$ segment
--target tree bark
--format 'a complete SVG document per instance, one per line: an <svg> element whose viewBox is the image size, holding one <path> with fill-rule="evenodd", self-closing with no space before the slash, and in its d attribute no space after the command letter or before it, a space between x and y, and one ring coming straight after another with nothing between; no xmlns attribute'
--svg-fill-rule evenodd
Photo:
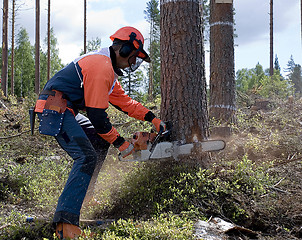
<svg viewBox="0 0 302 240"><path fill-rule="evenodd" d="M35 93L38 94L39 94L40 90L40 0L36 0L36 24L35 43Z"/></svg>
<svg viewBox="0 0 302 240"><path fill-rule="evenodd" d="M86 54L87 50L87 45L86 43L87 39L86 41L87 35L87 14L86 16L87 8L87 0L84 0L84 54Z"/></svg>
<svg viewBox="0 0 302 240"><path fill-rule="evenodd" d="M1 86L4 96L7 96L8 94L8 0L3 0L3 22L2 31L3 29L2 36L2 65L1 82Z"/></svg>
<svg viewBox="0 0 302 240"><path fill-rule="evenodd" d="M47 80L51 79L50 78L51 70L51 61L50 54L51 56L50 36L51 38L50 33L51 29L50 18L50 9L51 3L50 5L50 0L48 0L48 16L47 37L47 47L48 45L47 50L48 48L47 53Z"/></svg>
<svg viewBox="0 0 302 240"><path fill-rule="evenodd" d="M11 48L11 95L14 95L14 54L15 32L15 0L13 0L12 3L12 32L11 41L12 39Z"/></svg>
<svg viewBox="0 0 302 240"><path fill-rule="evenodd" d="M161 118L166 121L171 121L172 125L172 133L171 140L186 142L190 142L207 139L208 135L208 119L206 95L206 85L204 61L204 54L201 21L201 14L198 0L161 0L161 40L160 44L161 48L161 95L162 99L161 108Z"/></svg>
<svg viewBox="0 0 302 240"><path fill-rule="evenodd" d="M270 76L273 76L274 72L274 60L273 43L273 0L270 0Z"/></svg>
<svg viewBox="0 0 302 240"><path fill-rule="evenodd" d="M236 93L235 88L235 78L234 55L233 12L233 4L227 3L216 3L215 0L211 0L210 5L210 82L210 119L214 118L223 122L233 122L236 108L235 105L235 97Z"/></svg>
<svg viewBox="0 0 302 240"><path fill-rule="evenodd" d="M149 65L149 78L148 95L148 99L149 101L153 101L153 60L152 62L153 58L153 39L152 35L153 25L153 19L151 19L150 22L150 53L151 63Z"/></svg>

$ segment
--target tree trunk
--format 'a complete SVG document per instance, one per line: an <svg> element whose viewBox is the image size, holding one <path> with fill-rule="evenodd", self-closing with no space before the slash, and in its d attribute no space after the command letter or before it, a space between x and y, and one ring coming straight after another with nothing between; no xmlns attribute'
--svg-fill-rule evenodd
<svg viewBox="0 0 302 240"><path fill-rule="evenodd" d="M7 96L8 94L8 0L3 0L3 22L2 31L3 29L2 38L2 65L1 82L1 86L4 96Z"/></svg>
<svg viewBox="0 0 302 240"><path fill-rule="evenodd" d="M48 48L47 55L47 80L51 79L50 78L51 68L51 60L50 56L51 54L50 33L51 29L50 24L51 26L50 21L50 0L48 0L48 16L47 37L47 47L48 45L47 50Z"/></svg>
<svg viewBox="0 0 302 240"><path fill-rule="evenodd" d="M36 0L36 25L35 44L35 93L38 94L39 94L40 90L40 0Z"/></svg>
<svg viewBox="0 0 302 240"><path fill-rule="evenodd" d="M87 24L87 14L86 16L87 8L87 0L84 0L84 54L86 54L87 50L86 38L87 36L87 28L86 30Z"/></svg>
<svg viewBox="0 0 302 240"><path fill-rule="evenodd" d="M273 46L273 0L270 0L270 76L273 76L274 72L274 61L273 63L274 59Z"/></svg>
<svg viewBox="0 0 302 240"><path fill-rule="evenodd" d="M223 122L234 122L234 114L236 109L235 104L235 94L236 96L235 87L234 52L233 15L233 3L216 3L215 0L211 0L210 5L210 79L210 119L214 118Z"/></svg>
<svg viewBox="0 0 302 240"><path fill-rule="evenodd" d="M151 19L150 24L150 53L151 63L149 65L149 78L148 95L148 99L149 101L153 101L153 60L153 39L152 35L153 29L153 19Z"/></svg>
<svg viewBox="0 0 302 240"><path fill-rule="evenodd" d="M15 32L15 0L13 0L12 3L12 32L11 41L12 39L11 48L11 95L14 95L14 54Z"/></svg>
<svg viewBox="0 0 302 240"><path fill-rule="evenodd" d="M161 94L162 98L161 109L161 118L165 121L171 121L173 127L172 132L171 140L186 142L208 139L208 120L206 94L206 85L204 59L203 41L201 23L201 13L199 10L199 0L193 0L179 1L177 0L161 0L161 69Z"/></svg>

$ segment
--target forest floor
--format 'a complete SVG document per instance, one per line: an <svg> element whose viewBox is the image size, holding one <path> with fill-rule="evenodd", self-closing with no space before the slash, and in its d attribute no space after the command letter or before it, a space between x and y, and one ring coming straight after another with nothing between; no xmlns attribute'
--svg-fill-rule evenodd
<svg viewBox="0 0 302 240"><path fill-rule="evenodd" d="M99 177L95 197L103 206L86 207L82 211L82 219L115 219L116 223L100 231L98 237L90 239L198 239L193 225L200 219L207 221L215 216L255 232L257 236L249 237L243 233L219 236L211 239L302 239L302 147L301 143L302 131L302 99L290 99L285 101L278 99L262 99L255 97L240 98L236 121L231 127L232 131L231 135L223 137L227 145L223 151L209 154L207 163L201 163L202 168L191 170L179 166L184 163L124 163L117 160L117 151L111 147ZM30 136L27 112L33 101L28 99L21 102L14 99L1 99L0 114L0 239L53 239L53 229L50 221L55 209L57 199L60 194L73 162L58 146L52 138L39 135L36 130L35 136ZM122 135L130 135L134 131L147 129L146 124L141 125L128 119L128 123L119 129ZM42 220L42 224L34 223L27 223L23 220L28 216ZM117 114L112 120L118 125L124 119ZM212 124L210 129L224 129L217 124ZM187 161L186 166L191 166L193 162Z"/></svg>

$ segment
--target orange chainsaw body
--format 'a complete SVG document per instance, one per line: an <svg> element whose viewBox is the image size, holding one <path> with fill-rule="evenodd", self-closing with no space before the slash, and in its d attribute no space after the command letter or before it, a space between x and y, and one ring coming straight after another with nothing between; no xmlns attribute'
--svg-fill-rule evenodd
<svg viewBox="0 0 302 240"><path fill-rule="evenodd" d="M131 141L134 146L134 150L136 151L143 150L147 150L148 146L148 144L153 142L155 139L157 135L156 133L142 132L135 132Z"/></svg>

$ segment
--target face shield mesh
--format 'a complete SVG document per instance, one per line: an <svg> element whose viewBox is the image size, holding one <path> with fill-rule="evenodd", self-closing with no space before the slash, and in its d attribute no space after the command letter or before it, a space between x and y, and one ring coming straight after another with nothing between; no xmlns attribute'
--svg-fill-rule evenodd
<svg viewBox="0 0 302 240"><path fill-rule="evenodd" d="M129 67L124 70L128 71L129 71L129 70L133 72L140 66L143 61L143 59L138 57L137 56L139 52L137 50L137 53L128 58ZM135 59L135 63L130 63L133 62L133 58L137 58Z"/></svg>

